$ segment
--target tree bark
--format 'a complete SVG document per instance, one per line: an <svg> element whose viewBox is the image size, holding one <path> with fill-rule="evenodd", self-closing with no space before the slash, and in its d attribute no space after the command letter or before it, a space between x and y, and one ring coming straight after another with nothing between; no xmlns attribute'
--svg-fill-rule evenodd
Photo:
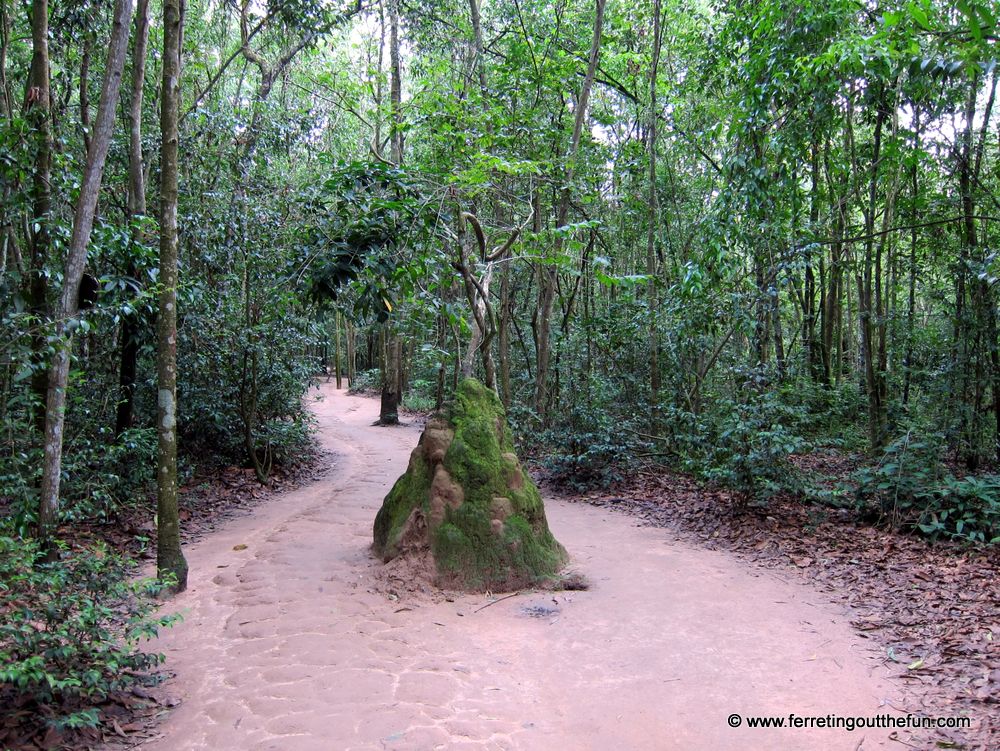
<svg viewBox="0 0 1000 751"><path fill-rule="evenodd" d="M646 269L648 277L648 323L650 382L650 433L655 436L658 430L660 377L659 366L659 340L657 326L658 288L656 248L655 242L658 219L658 201L656 181L657 113L657 87L658 69L661 46L661 0L654 0L653 39L652 59L649 80L648 147L648 199Z"/></svg>
<svg viewBox="0 0 1000 751"><path fill-rule="evenodd" d="M130 222L135 232L138 220L146 215L145 174L142 147L142 115L146 52L148 43L149 25L148 0L138 0L135 19L134 47L132 58L132 82L129 120L130 124L128 188L127 207ZM116 411L116 435L134 426L134 398L137 369L139 323L138 314L134 311L123 315L121 333L121 352L119 372L119 399ZM129 263L129 275L134 279L138 277L138 270L134 263ZM146 239L141 233L135 240L143 244Z"/></svg>
<svg viewBox="0 0 1000 751"><path fill-rule="evenodd" d="M868 186L868 200L863 212L865 225L864 259L856 273L861 365L868 405L868 422L870 450L875 453L884 445L886 438L886 401L885 374L880 366L878 334L882 323L879 319L880 305L876 280L880 269L876 269L876 249L874 233L884 125L888 114L884 90L879 92L876 117L874 127L872 152ZM856 165L851 118L848 114L848 134L851 143L852 163Z"/></svg>
<svg viewBox="0 0 1000 751"><path fill-rule="evenodd" d="M403 138L401 100L401 67L399 47L399 12L397 0L389 0L390 42L390 160L394 166L401 166L403 158ZM386 342L384 352L379 423L383 425L398 425L398 410L400 398L400 376L402 369L402 347L397 333L391 322L387 322L385 329Z"/></svg>
<svg viewBox="0 0 1000 751"><path fill-rule="evenodd" d="M105 163L115 125L115 115L129 34L128 27L132 9L132 0L116 0L110 47L91 147L88 154L76 210L55 325L55 353L49 371L45 417L45 447L39 513L39 535L44 543L48 543L58 515L66 400L72 345L72 319L77 315L79 291L87 260L87 250L96 212Z"/></svg>
<svg viewBox="0 0 1000 751"><path fill-rule="evenodd" d="M911 229L910 239L907 317L906 319L907 333L905 351L903 360L904 378L902 401L904 407L909 405L912 379L913 341L915 329L917 261L918 232L918 218L919 180L918 172L921 133L920 124L920 108L914 106L913 158L910 170L911 192L911 220L913 225Z"/></svg>
<svg viewBox="0 0 1000 751"><path fill-rule="evenodd" d="M340 390L342 386L341 337L341 323L342 315L338 310L335 315L335 353L334 362L336 389Z"/></svg>
<svg viewBox="0 0 1000 751"><path fill-rule="evenodd" d="M48 0L33 0L31 9L32 55L24 106L28 121L36 134L37 147L31 187L32 210L29 241L30 253L30 269L27 294L30 311L40 324L48 320L48 278L45 272L51 245L49 222L51 211L51 177L53 145L48 38ZM43 325L36 325L36 332L32 337L33 360L36 365L32 375L32 390L34 397L34 425L44 441L45 427L45 408L48 380L47 368L43 366L47 344Z"/></svg>
<svg viewBox="0 0 1000 751"><path fill-rule="evenodd" d="M178 240L178 123L181 75L180 64L182 29L182 0L163 0L163 43L162 88L160 118L161 133L160 266L157 332L157 364L158 398L157 422L158 444L157 483L158 488L157 541L157 572L161 579L172 578L171 591L178 592L186 589L188 568L180 543L177 476L176 380L177 330Z"/></svg>

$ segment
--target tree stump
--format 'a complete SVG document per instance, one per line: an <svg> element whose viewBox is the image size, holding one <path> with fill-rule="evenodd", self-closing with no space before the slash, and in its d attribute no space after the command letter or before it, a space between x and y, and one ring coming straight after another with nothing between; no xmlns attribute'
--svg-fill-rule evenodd
<svg viewBox="0 0 1000 751"><path fill-rule="evenodd" d="M374 523L374 551L386 562L401 556L431 553L436 570L436 582L441 586L471 590L509 591L551 580L566 562L567 554L548 529L541 496L531 478L523 471L513 448L504 411L496 393L470 377L460 384L449 413L431 418L410 458L408 467L386 497Z"/></svg>

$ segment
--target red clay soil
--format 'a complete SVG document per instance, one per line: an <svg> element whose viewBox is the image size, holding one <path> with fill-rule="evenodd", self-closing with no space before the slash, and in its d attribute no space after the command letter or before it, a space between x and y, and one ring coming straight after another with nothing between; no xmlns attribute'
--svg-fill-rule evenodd
<svg viewBox="0 0 1000 751"><path fill-rule="evenodd" d="M659 471L644 472L613 494L592 494L574 499L624 513L652 527L671 530L675 539L734 554L756 570L807 586L850 608L850 622L859 634L869 640L889 674L893 675L907 698L899 708L928 717L968 717L972 727L918 733L909 740L917 748L957 748L984 751L1000 748L1000 549L977 550L956 544L932 544L918 538L858 524L849 511L805 505L791 498L773 500L768 507L734 514L732 498L724 491L704 489L689 478ZM852 464L850 456L808 457L811 464ZM822 466L823 474L836 474L837 466Z"/></svg>
<svg viewBox="0 0 1000 751"><path fill-rule="evenodd" d="M457 594L438 597L394 579L369 552L372 520L384 494L404 468L419 427L374 428L378 402L325 387L316 408L322 446L338 455L332 472L322 480L287 493L188 548L191 587L168 606L184 612L185 622L163 634L158 644L176 675L165 688L180 703L141 747L150 751L190 749L295 750L408 749L685 749L789 749L818 751L898 748L888 729L749 728L750 717L874 717L908 707L904 684L887 680L889 669L850 623L857 615L815 589L751 567L726 552L700 548L629 517L583 504L547 500L550 525L592 587L587 591L559 592L527 591L508 596ZM908 743L909 732L899 731L893 737Z"/></svg>

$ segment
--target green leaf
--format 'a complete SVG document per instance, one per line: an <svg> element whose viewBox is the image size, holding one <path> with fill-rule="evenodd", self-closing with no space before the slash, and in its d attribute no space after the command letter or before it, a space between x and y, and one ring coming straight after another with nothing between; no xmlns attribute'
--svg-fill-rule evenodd
<svg viewBox="0 0 1000 751"><path fill-rule="evenodd" d="M926 11L922 8L913 3L908 6L908 11L911 17L919 25L926 30L930 31L932 30Z"/></svg>

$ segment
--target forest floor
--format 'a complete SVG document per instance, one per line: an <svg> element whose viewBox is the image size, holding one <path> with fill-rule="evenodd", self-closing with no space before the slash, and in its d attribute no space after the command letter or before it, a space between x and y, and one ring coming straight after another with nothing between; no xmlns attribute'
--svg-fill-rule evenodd
<svg viewBox="0 0 1000 751"><path fill-rule="evenodd" d="M397 428L374 427L378 402L324 385L315 405L321 448L336 455L332 470L319 480L272 497L249 515L236 518L187 548L192 571L188 591L169 602L186 620L163 634L153 647L166 653L173 678L157 691L163 720L121 741L147 749L469 749L838 749L925 747L910 731L748 727L744 717L869 717L921 709L921 696L897 679L881 645L850 625L864 615L781 568L764 569L726 550L712 550L647 523L654 510L639 499L582 503L550 498L546 504L552 530L570 551L573 568L592 583L587 592L522 591L511 596L439 593L370 555L371 522L383 496L404 467L420 432L417 422ZM604 503L630 505L644 520L593 506ZM733 714L741 715L741 727L729 727Z"/></svg>

